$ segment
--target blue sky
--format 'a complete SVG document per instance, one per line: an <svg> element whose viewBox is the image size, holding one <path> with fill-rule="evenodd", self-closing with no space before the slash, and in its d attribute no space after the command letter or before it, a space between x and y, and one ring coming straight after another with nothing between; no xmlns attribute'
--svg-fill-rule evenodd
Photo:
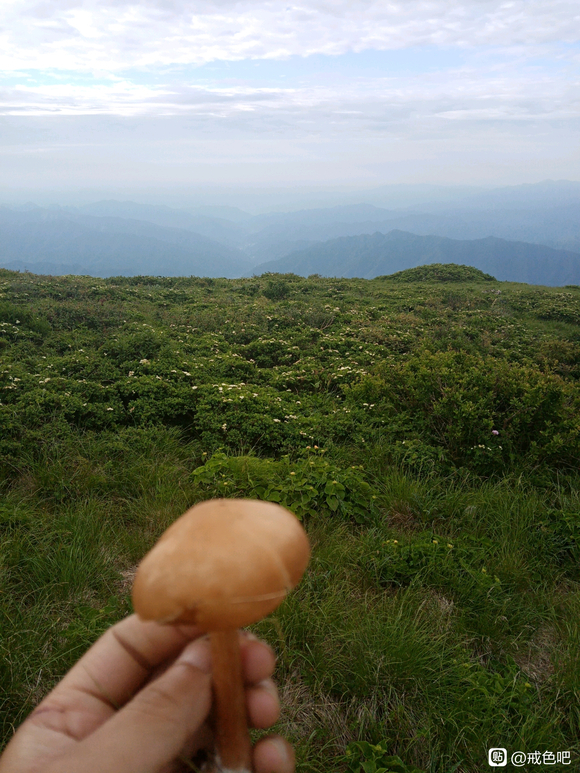
<svg viewBox="0 0 580 773"><path fill-rule="evenodd" d="M362 188L397 182L484 185L519 184L550 178L580 179L580 6L576 0L408 0L404 3L366 0L314 0L308 3L208 0L4 0L0 6L0 191L55 189L65 192L83 188L141 190L250 186Z"/></svg>

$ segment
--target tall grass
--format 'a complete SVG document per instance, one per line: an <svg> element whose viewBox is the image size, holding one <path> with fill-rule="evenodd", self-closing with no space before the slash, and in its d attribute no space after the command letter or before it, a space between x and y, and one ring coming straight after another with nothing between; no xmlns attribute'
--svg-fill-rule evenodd
<svg viewBox="0 0 580 773"><path fill-rule="evenodd" d="M572 486L538 490L516 479L481 482L417 474L371 462L368 475L379 504L372 519L358 524L328 514L309 517L305 524L313 544L313 561L301 586L274 615L255 627L275 648L279 658L278 677L285 706L280 728L296 745L300 771L314 773L345 768L345 745L354 740L385 741L392 753L430 773L447 770L457 763L464 772L481 771L489 744L526 749L565 749L578 753L580 674L578 613L580 608L576 554L553 527L555 507L578 516L578 497ZM2 729L4 740L41 697L106 627L129 612L130 570L166 526L203 495L191 472L204 458L195 444L186 444L177 431L156 429L65 439L25 465L4 494L0 523L4 547L0 581L2 595L1 636ZM394 541L420 558L416 568L390 551ZM439 557L434 539L448 541L459 558ZM500 580L498 587L478 582L482 567Z"/></svg>

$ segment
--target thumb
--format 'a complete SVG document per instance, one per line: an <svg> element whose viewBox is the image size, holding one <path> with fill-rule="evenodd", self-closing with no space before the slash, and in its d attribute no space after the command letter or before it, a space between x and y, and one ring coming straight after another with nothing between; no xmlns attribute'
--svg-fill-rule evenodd
<svg viewBox="0 0 580 773"><path fill-rule="evenodd" d="M59 765L59 773L68 773L89 770L93 773L157 773L178 756L187 742L208 716L211 704L211 664L209 642L205 639L198 639L187 646L176 661L160 676L145 687L126 705L94 733L78 745L73 754Z"/></svg>

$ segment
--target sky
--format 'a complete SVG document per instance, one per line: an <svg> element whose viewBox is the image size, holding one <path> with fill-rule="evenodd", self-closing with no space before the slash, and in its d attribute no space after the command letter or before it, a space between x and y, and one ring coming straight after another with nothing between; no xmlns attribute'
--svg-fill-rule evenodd
<svg viewBox="0 0 580 773"><path fill-rule="evenodd" d="M70 199L105 192L166 198L206 191L208 198L233 188L359 190L396 183L486 187L537 182L544 179L580 179L580 5L577 0L379 0L313 0L309 2L234 0L3 0L0 4L0 192L2 199L43 192Z"/></svg>

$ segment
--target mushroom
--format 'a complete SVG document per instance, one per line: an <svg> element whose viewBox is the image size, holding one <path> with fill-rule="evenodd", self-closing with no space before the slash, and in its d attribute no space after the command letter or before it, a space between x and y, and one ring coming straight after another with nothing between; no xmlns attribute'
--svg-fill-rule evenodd
<svg viewBox="0 0 580 773"><path fill-rule="evenodd" d="M195 624L209 634L212 657L214 720L217 770L226 773L251 773L251 746L247 725L238 633L237 629L258 621L276 609L293 587L299 582L309 560L310 548L305 532L296 517L283 507L269 502L240 499L217 499L200 503L189 510L169 527L139 565L133 585L133 605L140 619L154 620L162 624Z"/></svg>

